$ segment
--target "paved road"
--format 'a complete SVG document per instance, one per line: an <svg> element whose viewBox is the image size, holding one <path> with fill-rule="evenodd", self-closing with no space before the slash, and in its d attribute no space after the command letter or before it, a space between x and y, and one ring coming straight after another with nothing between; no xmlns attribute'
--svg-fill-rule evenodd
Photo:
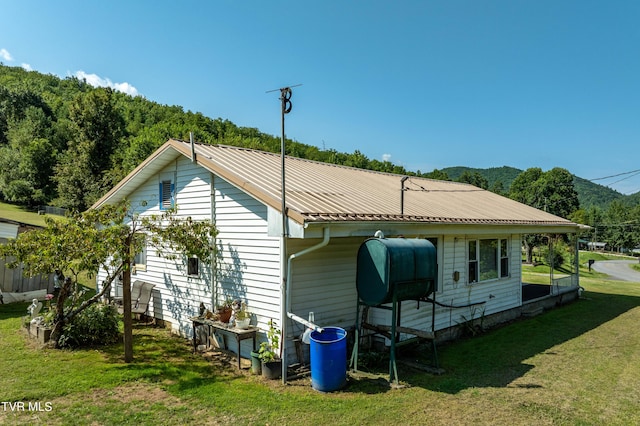
<svg viewBox="0 0 640 426"><path fill-rule="evenodd" d="M640 282L640 273L629 266L630 264L639 263L635 260L610 260L606 261L596 261L592 266L592 268L599 272L609 275L609 279L623 281Z"/></svg>

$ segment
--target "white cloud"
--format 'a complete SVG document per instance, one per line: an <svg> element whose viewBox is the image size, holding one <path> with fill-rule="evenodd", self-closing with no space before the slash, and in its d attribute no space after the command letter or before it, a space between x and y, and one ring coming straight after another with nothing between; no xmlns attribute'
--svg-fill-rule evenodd
<svg viewBox="0 0 640 426"><path fill-rule="evenodd" d="M29 71L33 71L33 70L30 64L24 63L22 63L21 66L24 70Z"/></svg>
<svg viewBox="0 0 640 426"><path fill-rule="evenodd" d="M4 48L3 48L1 49L0 50L0 59L3 59L7 61L13 61L13 58L9 52Z"/></svg>
<svg viewBox="0 0 640 426"><path fill-rule="evenodd" d="M392 155L387 153L386 153L382 155L382 160L386 162L389 161L390 163Z"/></svg>
<svg viewBox="0 0 640 426"><path fill-rule="evenodd" d="M138 96L139 94L138 90L133 86L126 82L122 83L113 83L110 79L101 77L95 74L88 74L81 70L75 73L75 77L81 80L86 80L87 83L95 87L109 87L121 92L128 94L132 96Z"/></svg>

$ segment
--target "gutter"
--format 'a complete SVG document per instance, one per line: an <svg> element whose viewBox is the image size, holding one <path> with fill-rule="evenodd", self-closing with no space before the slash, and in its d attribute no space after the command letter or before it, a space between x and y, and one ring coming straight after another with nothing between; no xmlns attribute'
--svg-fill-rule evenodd
<svg viewBox="0 0 640 426"><path fill-rule="evenodd" d="M301 251L290 255L287 262L287 272L286 283L288 284L285 289L285 296L283 306L281 306L281 318L282 338L281 344L282 374L282 383L286 385L287 375L287 363L286 336L286 319L289 318L301 323L310 328L320 331L323 329L312 323L309 322L290 312L291 298L291 287L292 264L293 260L297 258L317 250L328 245L330 238L330 227L323 227L323 240L319 243L313 246L307 248Z"/></svg>

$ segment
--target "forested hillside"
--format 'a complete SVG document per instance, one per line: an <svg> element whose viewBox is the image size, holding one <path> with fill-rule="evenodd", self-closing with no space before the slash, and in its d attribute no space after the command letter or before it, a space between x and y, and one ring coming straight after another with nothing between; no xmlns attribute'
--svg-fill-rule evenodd
<svg viewBox="0 0 640 426"><path fill-rule="evenodd" d="M0 64L0 200L32 207L45 204L80 210L84 210L169 138L188 140L190 131L197 142L226 144L276 152L280 151L280 137L263 133L256 128L240 127L223 118L212 118L186 110L179 106L162 105L142 97L135 97L105 88L96 88L74 77L61 78ZM386 161L371 160L359 151L343 153L288 140L286 144L286 154L308 159L386 172L469 182L506 195L512 182L521 171L511 167L480 169L457 167L425 173L410 171ZM625 198L622 194L576 177L574 182L582 207L594 205L604 208L611 200Z"/></svg>
<svg viewBox="0 0 640 426"><path fill-rule="evenodd" d="M240 127L223 118L212 119L199 113L184 111L182 107L164 105L139 97L133 97L110 89L96 88L74 77L61 78L0 64L0 199L14 203L31 206L45 204L81 210L86 208L157 148L170 138L188 140L190 131L198 142L234 145L275 152L280 151L280 137L265 134L254 128ZM287 154L313 160L394 173L415 174L391 163L369 159L359 151L349 154L328 150L288 140L286 144Z"/></svg>
<svg viewBox="0 0 640 426"><path fill-rule="evenodd" d="M627 196L608 187L600 185L574 175L574 186L577 193L581 208L598 207L605 209L613 200L619 200L631 205L636 205L640 204L640 193ZM513 181L524 170L506 166L492 168L482 169L458 166L440 169L445 173L453 180L457 180L465 173L477 173L487 180L489 189L493 188L501 184L505 192L508 192Z"/></svg>
<svg viewBox="0 0 640 426"><path fill-rule="evenodd" d="M453 180L458 180L463 173L478 173L487 180L489 188L493 187L498 184L501 183L505 191L509 190L511 183L522 171L516 168L506 166L482 169L476 168L457 166L459 167L451 167L443 168L442 171L448 174L449 177Z"/></svg>

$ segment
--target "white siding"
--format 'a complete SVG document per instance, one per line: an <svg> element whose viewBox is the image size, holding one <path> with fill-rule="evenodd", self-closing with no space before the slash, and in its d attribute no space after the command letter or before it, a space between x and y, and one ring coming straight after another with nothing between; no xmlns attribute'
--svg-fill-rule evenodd
<svg viewBox="0 0 640 426"><path fill-rule="evenodd" d="M146 271L137 271L132 277L132 281L138 279L155 284L150 312L154 317L171 322L173 331L188 337L192 333L191 323L188 318L197 314L200 302L212 300L211 266L200 262L200 276L192 277L187 275L187 258L183 255L176 261L170 261L158 256L153 247L148 247ZM196 220L210 219L211 190L210 185L210 173L186 158L179 158L176 162L148 181L133 194L132 201L147 201L147 214L159 214L159 182L160 176L173 175L175 180L175 198L177 209L177 216L182 218L191 217Z"/></svg>
<svg viewBox="0 0 640 426"><path fill-rule="evenodd" d="M356 277L356 265L358 247L366 238L339 238L330 240L327 246L297 258L291 263L291 281L289 285L291 296L291 308L294 314L306 319L310 311L314 313L315 323L321 326L336 326L346 328L352 327L355 323L357 302ZM289 240L289 253L295 253L319 243L321 239L305 241L299 240ZM305 330L301 328L297 334Z"/></svg>
<svg viewBox="0 0 640 426"><path fill-rule="evenodd" d="M186 273L186 257L176 263L160 257L152 247L147 247L147 262L145 271L138 271L132 275L132 281L141 280L155 284L150 314L157 318L171 322L174 332L190 337L192 333L191 323L188 318L197 314L201 301L211 310L216 301L228 298L245 300L253 317L252 323L266 330L269 319L280 320L280 242L278 237L268 237L267 207L220 177L214 176L186 158L181 158L142 185L129 197L136 212L142 214L159 214L159 176L173 175L175 179L177 213L180 218L190 216L195 219L213 219L218 230L216 245L218 251L214 271L211 265L200 264L200 277L189 277ZM243 345L243 354L248 356L249 345ZM104 281L105 276L102 272L98 277L98 282ZM211 185L212 179L214 188L212 198ZM213 197L213 213L210 209Z"/></svg>
<svg viewBox="0 0 640 426"><path fill-rule="evenodd" d="M189 277L186 273L186 256L181 256L176 263L159 257L153 247L147 247L147 262L145 271L137 271L131 276L132 281L141 280L155 284L149 313L156 318L172 322L173 331L187 336L191 334L191 325L188 318L197 314L200 302L212 300L212 290L211 269L209 265L200 263L200 277ZM185 158L180 158L138 188L129 198L133 211L142 215L159 214L159 176L170 174L175 178L176 203L179 217L191 217L197 220L210 219L211 194L210 185L211 178L209 172ZM102 271L98 276L98 283L105 279L105 275Z"/></svg>
<svg viewBox="0 0 640 426"><path fill-rule="evenodd" d="M214 221L218 230L217 245L219 251L216 266L217 291L219 300L227 298L243 300L247 302L248 308L253 317L252 322L265 330L270 319L280 322L280 238L268 236L267 207L241 190L216 175L214 179L215 197Z"/></svg>

